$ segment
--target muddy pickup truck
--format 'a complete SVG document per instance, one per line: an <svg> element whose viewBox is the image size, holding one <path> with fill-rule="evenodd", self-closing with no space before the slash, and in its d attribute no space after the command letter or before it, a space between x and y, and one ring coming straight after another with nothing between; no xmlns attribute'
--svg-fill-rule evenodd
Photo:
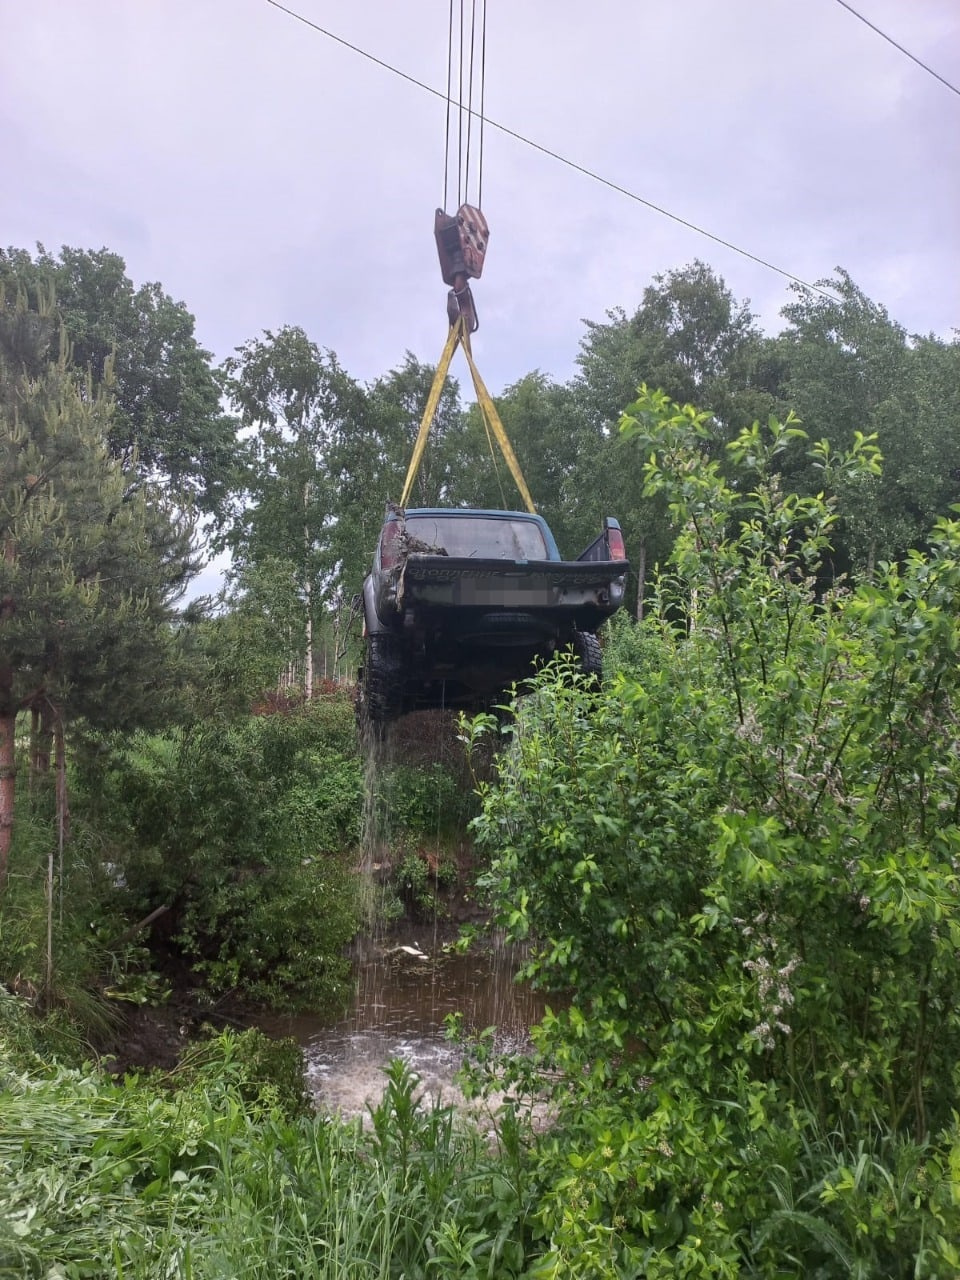
<svg viewBox="0 0 960 1280"><path fill-rule="evenodd" d="M358 713L362 723L383 724L415 709L448 707L476 711L494 704L511 685L529 676L536 664L569 647L586 674L599 678L603 667L596 631L623 603L628 567L621 530L616 519L605 518L600 536L574 561L564 561L544 518L524 512L449 508L401 509L389 506L362 596L365 650L358 681Z"/></svg>

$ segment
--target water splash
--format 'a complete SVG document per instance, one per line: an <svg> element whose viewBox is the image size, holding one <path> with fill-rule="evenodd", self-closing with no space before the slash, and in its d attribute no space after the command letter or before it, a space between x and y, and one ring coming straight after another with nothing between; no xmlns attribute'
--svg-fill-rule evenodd
<svg viewBox="0 0 960 1280"><path fill-rule="evenodd" d="M544 1015L545 997L514 980L524 955L496 938L481 950L465 954L434 951L414 926L387 941L364 938L358 942L356 957L357 995L349 1015L332 1028L309 1016L271 1020L267 1029L276 1034L295 1036L304 1049L307 1085L319 1107L348 1116L362 1115L381 1098L384 1086L383 1068L394 1058L402 1058L421 1079L421 1088L427 1095L460 1105L463 1099L454 1079L463 1062L463 1047L447 1038L446 1017L460 1013L465 1030L479 1032L494 1026L493 1047L500 1052L522 1052L529 1044L528 1028ZM449 927L440 930L445 935L453 935Z"/></svg>
<svg viewBox="0 0 960 1280"><path fill-rule="evenodd" d="M271 1021L275 1034L294 1035L304 1048L308 1086L320 1106L349 1116L360 1115L379 1100L384 1088L383 1068L394 1058L402 1058L420 1078L425 1093L459 1103L463 1101L453 1079L463 1063L463 1048L446 1038L446 1016L457 1013L468 1032L495 1028L492 1047L508 1053L527 1045L529 1027L543 1015L543 1000L514 981L522 957L497 939L465 956L444 949L458 932L436 910L441 836L439 802L432 918L418 925L390 926L384 908L391 896L390 882L403 835L394 820L395 772L400 765L429 767L438 763L454 775L465 790L475 783L452 712L417 712L383 728L366 727L361 736L364 786L359 875L366 930L354 943L355 1000L349 1016L332 1027L310 1017Z"/></svg>
<svg viewBox="0 0 960 1280"><path fill-rule="evenodd" d="M361 730L360 743L363 765L363 808L361 818L359 893L362 917L370 934L377 937L382 931L384 919L383 904L383 880L392 867L390 808L385 801L385 787L395 755L395 733L392 725L378 729L368 725Z"/></svg>

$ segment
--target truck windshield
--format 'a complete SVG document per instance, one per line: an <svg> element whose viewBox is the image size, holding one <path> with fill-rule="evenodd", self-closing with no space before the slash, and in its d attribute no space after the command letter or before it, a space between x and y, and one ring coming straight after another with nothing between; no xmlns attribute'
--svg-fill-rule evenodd
<svg viewBox="0 0 960 1280"><path fill-rule="evenodd" d="M450 556L461 558L471 557L516 560L543 560L549 558L543 534L539 525L531 521L488 516L467 516L407 515L406 522L407 531L432 547L441 548Z"/></svg>

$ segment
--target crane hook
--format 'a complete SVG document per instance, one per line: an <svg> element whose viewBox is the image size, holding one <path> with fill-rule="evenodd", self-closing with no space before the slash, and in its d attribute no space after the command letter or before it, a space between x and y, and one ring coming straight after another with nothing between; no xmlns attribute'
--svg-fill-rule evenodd
<svg viewBox="0 0 960 1280"><path fill-rule="evenodd" d="M468 280L481 277L489 235L488 225L480 208L463 203L455 216L448 215L441 209L436 209L434 230L443 281L451 286L447 302L448 319L451 325L462 315L467 333L475 332L478 327L477 313Z"/></svg>

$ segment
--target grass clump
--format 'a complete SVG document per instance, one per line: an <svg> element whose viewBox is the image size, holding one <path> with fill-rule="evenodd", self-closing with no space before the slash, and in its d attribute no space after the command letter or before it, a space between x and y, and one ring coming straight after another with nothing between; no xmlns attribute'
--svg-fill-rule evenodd
<svg viewBox="0 0 960 1280"><path fill-rule="evenodd" d="M369 1114L369 1126L312 1114L289 1084L289 1062L258 1035L227 1033L206 1045L163 1088L157 1079L128 1078L117 1084L87 1070L57 1066L27 1070L6 1054L0 1115L0 1275L24 1277L105 1277L144 1280L166 1277L239 1277L249 1280L420 1277L443 1275L520 1275L525 1253L526 1192L518 1131L508 1152L491 1147L447 1107L420 1105L416 1079L400 1061L390 1066L384 1099ZM256 1075L270 1057L281 1065L281 1082Z"/></svg>

